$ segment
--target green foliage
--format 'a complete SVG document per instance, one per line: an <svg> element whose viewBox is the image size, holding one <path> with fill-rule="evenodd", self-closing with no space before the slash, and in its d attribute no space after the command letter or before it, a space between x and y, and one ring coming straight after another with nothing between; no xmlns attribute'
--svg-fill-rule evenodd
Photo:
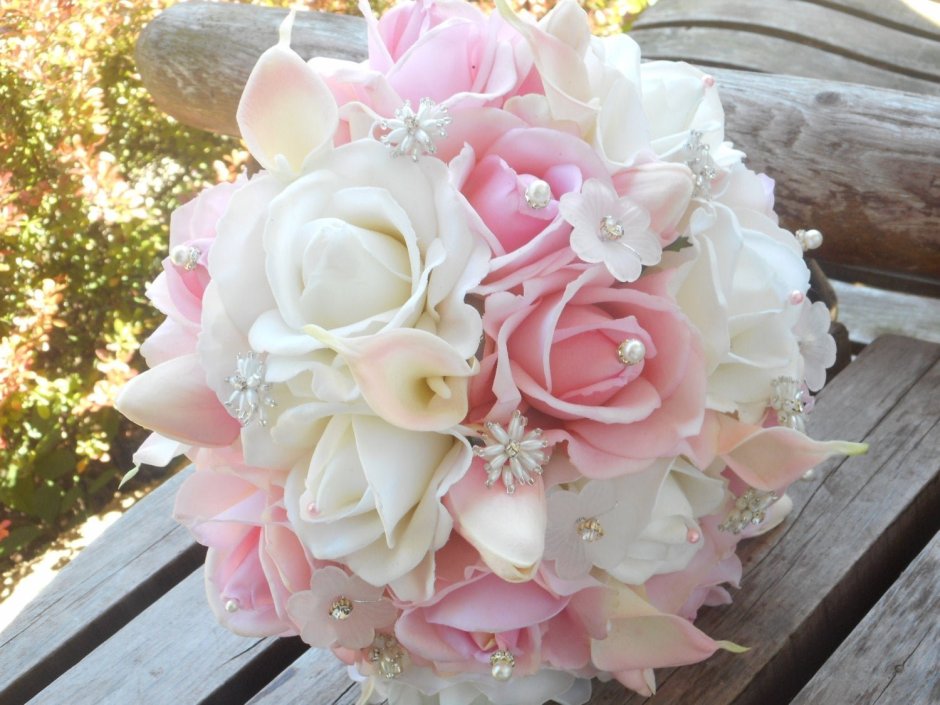
<svg viewBox="0 0 940 705"><path fill-rule="evenodd" d="M4 6L4 32L0 37L0 206L0 334L0 502L9 535L0 542L0 562L38 538L47 537L112 495L118 478L129 466L129 452L141 439L111 407L117 390L133 373L138 345L160 321L144 297L144 285L155 276L166 248L168 216L177 205L205 185L229 176L239 161L236 141L184 128L156 110L135 73L132 46L144 24L169 1L101 3L97 0L13 0Z"/></svg>

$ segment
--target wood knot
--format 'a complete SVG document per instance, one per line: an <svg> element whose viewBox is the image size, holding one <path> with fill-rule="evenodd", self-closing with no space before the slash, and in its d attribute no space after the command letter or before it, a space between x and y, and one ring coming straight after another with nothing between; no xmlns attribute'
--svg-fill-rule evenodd
<svg viewBox="0 0 940 705"><path fill-rule="evenodd" d="M834 106L842 103L842 97L838 92L832 91L824 91L816 95L815 98L816 103L825 106Z"/></svg>

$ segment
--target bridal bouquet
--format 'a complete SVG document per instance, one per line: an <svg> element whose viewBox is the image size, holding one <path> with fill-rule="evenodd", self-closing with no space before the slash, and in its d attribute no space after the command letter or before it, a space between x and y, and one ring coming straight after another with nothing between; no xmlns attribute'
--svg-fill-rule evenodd
<svg viewBox="0 0 940 705"><path fill-rule="evenodd" d="M370 58L361 64L322 58L305 62L289 48L291 18L251 72L238 111L239 126L261 172L207 190L172 215L170 254L148 295L167 318L142 348L150 368L125 387L118 408L153 432L136 458L155 465L185 453L197 468L178 492L176 515L208 549L205 572L208 603L224 626L243 635L298 635L312 646L332 649L363 685L363 702L421 705L585 704L595 676L649 695L655 688L653 669L700 662L719 649L743 650L692 625L700 606L726 604L741 575L736 543L775 526L788 513L787 486L830 454L863 452L862 445L811 440L803 421L835 355L825 304L810 302L802 250L820 235L782 230L773 211L773 181L749 170L726 137L715 79L683 62L642 62L629 37L592 38L585 14L573 0L564 0L537 25L516 15L503 0L490 17L460 0L404 2L377 20L364 2Z"/></svg>

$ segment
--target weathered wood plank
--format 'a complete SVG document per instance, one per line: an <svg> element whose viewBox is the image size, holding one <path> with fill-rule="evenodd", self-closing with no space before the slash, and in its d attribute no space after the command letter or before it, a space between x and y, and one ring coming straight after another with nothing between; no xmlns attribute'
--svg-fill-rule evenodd
<svg viewBox="0 0 940 705"><path fill-rule="evenodd" d="M927 96L818 80L716 70L728 114L728 135L749 153L751 166L778 179L778 210L788 228L817 227L828 236L818 257L829 261L865 265L936 278L940 264L940 100ZM143 79L159 106L184 123L231 134L238 132L234 117L241 89L257 56L275 41L275 28L284 15L282 10L226 4L181 3L160 14L147 28L138 42L138 63ZM362 19L315 13L299 13L292 42L302 56L324 55L358 59L366 54Z"/></svg>
<svg viewBox="0 0 940 705"><path fill-rule="evenodd" d="M863 84L930 95L940 95L940 84L919 75L904 74L882 65L872 65L855 56L836 53L825 47L798 43L791 37L744 31L738 26L675 26L653 24L633 29L631 34L641 46L644 58L655 59L684 60L697 65L721 67L731 66L748 70Z"/></svg>
<svg viewBox="0 0 940 705"><path fill-rule="evenodd" d="M929 298L894 292L833 280L829 280L838 297L838 318L848 329L852 341L866 345L881 335L894 334L940 343L940 299Z"/></svg>
<svg viewBox="0 0 940 705"><path fill-rule="evenodd" d="M172 478L127 512L121 519L67 565L49 586L39 594L0 636L0 703L24 702L130 621L150 603L186 576L203 561L204 551L171 516L175 493L187 473L183 472Z"/></svg>
<svg viewBox="0 0 940 705"><path fill-rule="evenodd" d="M838 9L844 12L884 24L920 36L934 36L940 23L940 8L934 0L906 0L885 2L884 0L809 0L813 3Z"/></svg>
<svg viewBox="0 0 940 705"><path fill-rule="evenodd" d="M655 5L642 15L631 31L649 57L658 55L687 56L678 48L695 42L700 50L716 51L733 63L744 64L756 70L846 81L886 87L912 89L922 83L924 92L940 95L940 31L935 27L932 39L845 12L836 7L797 0L747 0L673 0ZM898 83L904 78L920 79L908 84ZM722 41L733 31L734 41ZM653 30L675 30L668 35Z"/></svg>
<svg viewBox="0 0 940 705"><path fill-rule="evenodd" d="M29 701L30 705L125 705L130 702L151 705L178 705L185 703L232 705L248 698L305 648L297 639L249 639L236 635L219 625L206 605L203 568L199 568L77 664Z"/></svg>
<svg viewBox="0 0 940 705"><path fill-rule="evenodd" d="M940 652L940 579L940 535L938 533L910 566L794 700L791 705L842 704L862 705L940 702Z"/></svg>
<svg viewBox="0 0 940 705"><path fill-rule="evenodd" d="M830 461L819 468L819 481L797 484L791 491L795 506L791 518L775 531L743 547L744 577L733 606L706 610L697 624L710 634L748 645L752 651L742 655L719 654L701 664L660 674L660 689L649 705L701 702L711 705L745 705L788 702L819 668L938 528L940 517L940 407L935 403L940 391L940 345L891 336L877 340L821 394L809 425L813 436L861 439L871 442L871 451L864 457ZM638 705L643 698L625 696L612 684L598 687L593 705Z"/></svg>

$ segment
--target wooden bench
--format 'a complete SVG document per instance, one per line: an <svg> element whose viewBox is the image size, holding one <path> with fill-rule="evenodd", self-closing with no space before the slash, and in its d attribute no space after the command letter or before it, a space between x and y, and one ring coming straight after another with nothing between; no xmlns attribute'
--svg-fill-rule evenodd
<svg viewBox="0 0 940 705"><path fill-rule="evenodd" d="M657 674L660 688L650 705L909 703L917 705L940 702L937 649L940 639L938 578L940 503L940 344L891 335L875 339L819 396L808 426L811 436L869 441L869 455L831 461L819 467L816 479L793 486L794 511L774 532L741 545L745 574L733 605L704 611L699 623L707 633L751 646L746 655L719 654L702 664ZM184 477L176 476L144 499L62 571L55 581L0 636L0 704L95 704L354 705L359 693L333 655L306 647L297 639L245 639L218 627L205 602L202 565L204 551L170 517L174 494ZM936 98L818 80L723 72L719 76L729 108L729 132L752 156L778 168L779 202L798 226L817 225L828 203L852 204L828 234L827 253L882 264L890 254L895 272L930 289L938 261L940 144L940 112ZM241 6L176 5L151 26L138 48L151 90L169 112L191 123L230 131L237 96L255 56L273 42L283 11ZM302 53L362 56L362 22L352 18L300 15L294 35ZM597 684L591 705L633 705L644 700L613 684ZM873 237L852 242L853 217L872 224ZM891 252L890 241L909 243L910 253Z"/></svg>

